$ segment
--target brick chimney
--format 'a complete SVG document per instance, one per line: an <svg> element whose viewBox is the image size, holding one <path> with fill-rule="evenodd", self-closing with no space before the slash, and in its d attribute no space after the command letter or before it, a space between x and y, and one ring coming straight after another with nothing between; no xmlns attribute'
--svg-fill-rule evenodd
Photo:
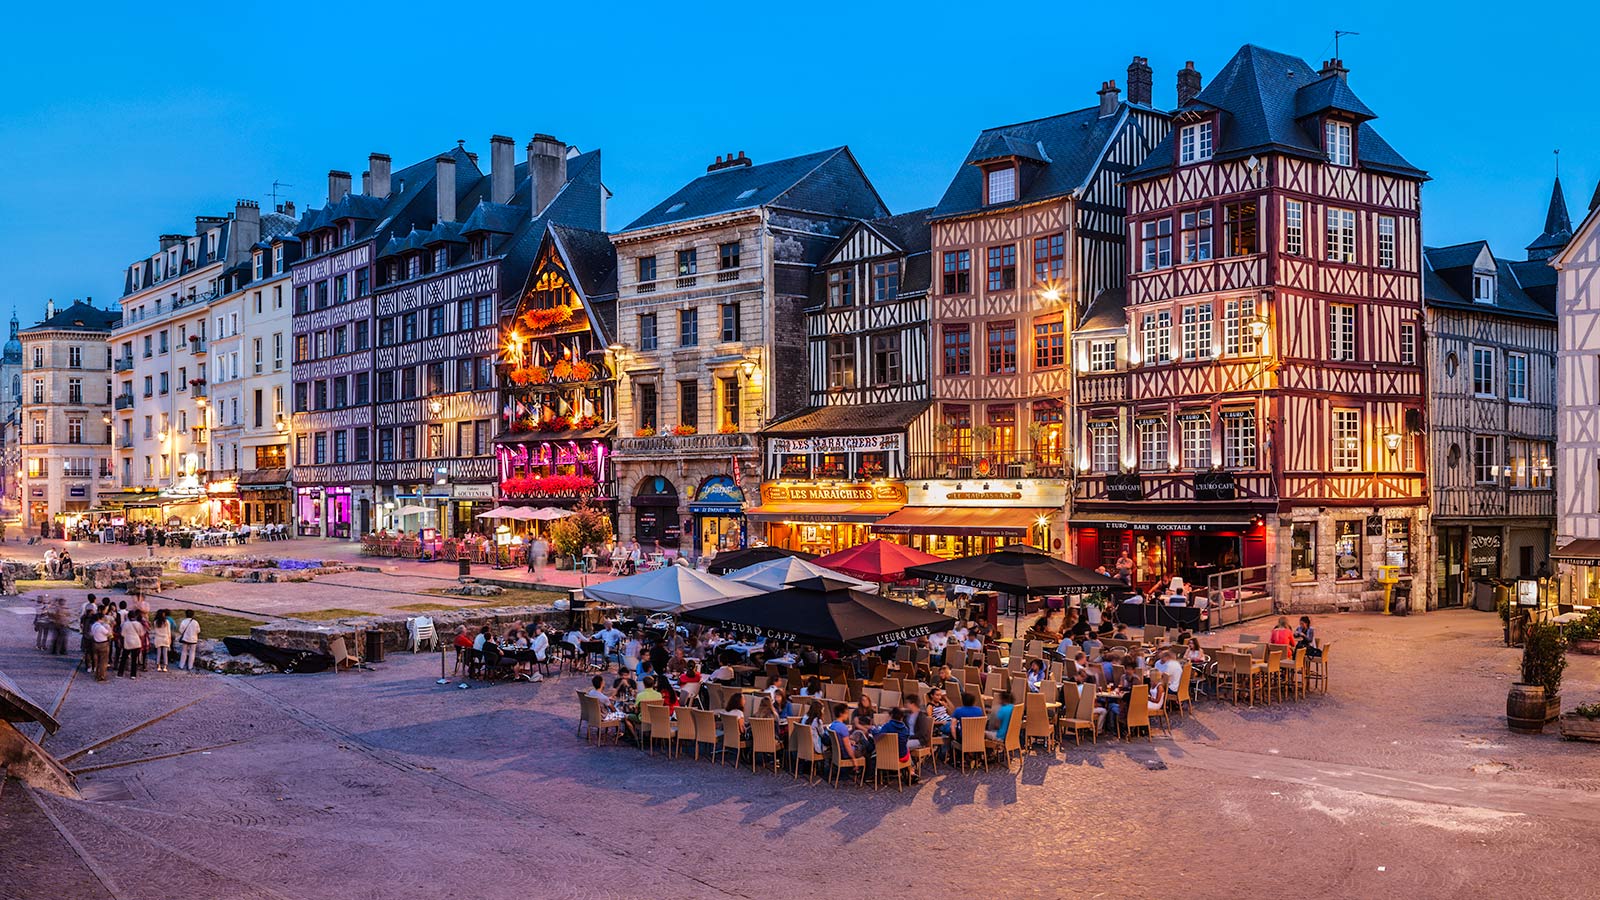
<svg viewBox="0 0 1600 900"><path fill-rule="evenodd" d="M1342 59L1337 58L1333 58L1324 62L1322 67L1319 71L1320 76L1336 75L1342 80L1348 80L1349 71L1343 64Z"/></svg>
<svg viewBox="0 0 1600 900"><path fill-rule="evenodd" d="M261 240L260 211L259 203L251 200L241 199L236 201L233 229L229 237L228 257L231 263L241 263L250 259L253 246Z"/></svg>
<svg viewBox="0 0 1600 900"><path fill-rule="evenodd" d="M436 193L436 222L454 222L457 201L456 192L456 159L452 156L447 154L438 156L435 161L436 165L435 181Z"/></svg>
<svg viewBox="0 0 1600 900"><path fill-rule="evenodd" d="M1193 61L1187 61L1184 68L1179 71L1177 77L1177 104L1180 108L1189 105L1202 90L1202 81L1201 74L1195 69Z"/></svg>
<svg viewBox="0 0 1600 900"><path fill-rule="evenodd" d="M1146 57L1134 56L1127 69L1128 103L1151 107L1153 95L1153 71Z"/></svg>
<svg viewBox="0 0 1600 900"><path fill-rule="evenodd" d="M276 212L292 219L296 217L296 207L294 201L286 201L276 205Z"/></svg>
<svg viewBox="0 0 1600 900"><path fill-rule="evenodd" d="M386 198L390 195L391 183L391 158L386 154L372 152L369 156L369 164L368 169L370 186L368 191L369 195L378 198Z"/></svg>
<svg viewBox="0 0 1600 900"><path fill-rule="evenodd" d="M507 203L511 197L514 189L514 141L509 136L495 135L490 138L490 187L489 198L491 202L501 204Z"/></svg>
<svg viewBox="0 0 1600 900"><path fill-rule="evenodd" d="M718 155L713 164L708 165L707 169L708 173L736 167L748 167L753 165L753 161L747 157L744 151L738 151L737 156L731 151L725 157Z"/></svg>
<svg viewBox="0 0 1600 900"><path fill-rule="evenodd" d="M532 214L537 217L548 207L567 180L567 147L559 140L547 134L535 134L527 146L528 166L532 183Z"/></svg>
<svg viewBox="0 0 1600 900"><path fill-rule="evenodd" d="M331 170L328 174L328 204L332 205L337 203L350 193L352 184L352 176L348 171Z"/></svg>
<svg viewBox="0 0 1600 900"><path fill-rule="evenodd" d="M1114 115L1118 109L1120 97L1120 91L1114 79L1102 83L1102 88L1098 91L1099 99L1099 117Z"/></svg>

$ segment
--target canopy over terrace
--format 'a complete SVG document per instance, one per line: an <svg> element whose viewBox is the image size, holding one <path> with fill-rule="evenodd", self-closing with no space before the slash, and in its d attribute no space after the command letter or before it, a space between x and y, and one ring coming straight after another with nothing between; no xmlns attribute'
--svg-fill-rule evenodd
<svg viewBox="0 0 1600 900"><path fill-rule="evenodd" d="M1024 596L1064 595L1129 590L1123 582L1061 560L1033 547L1013 545L994 552L965 558L911 566L905 570L906 577Z"/></svg>
<svg viewBox="0 0 1600 900"><path fill-rule="evenodd" d="M851 588L847 581L828 578L812 578L798 581L778 591L737 599L688 611L683 616L684 620L705 624L735 635L805 644L825 649L859 650L912 639L953 627L954 620L937 612L894 601Z"/></svg>
<svg viewBox="0 0 1600 900"><path fill-rule="evenodd" d="M718 554L710 564L707 571L716 575L725 575L761 563L784 558L794 558L804 560L814 560L816 555L802 551L770 546L758 546L745 548Z"/></svg>
<svg viewBox="0 0 1600 900"><path fill-rule="evenodd" d="M878 582L895 582L904 580L909 566L942 562L942 558L890 541L876 539L815 560L816 565L852 576Z"/></svg>
<svg viewBox="0 0 1600 900"><path fill-rule="evenodd" d="M634 609L679 614L698 608L760 593L760 589L717 576L706 574L685 566L668 566L655 570L621 578L584 588L587 597Z"/></svg>
<svg viewBox="0 0 1600 900"><path fill-rule="evenodd" d="M799 558L779 558L756 564L737 571L729 576L729 580L752 586L760 590L774 591L803 580L821 578L842 583L849 587L861 590L876 591L877 585L845 575Z"/></svg>

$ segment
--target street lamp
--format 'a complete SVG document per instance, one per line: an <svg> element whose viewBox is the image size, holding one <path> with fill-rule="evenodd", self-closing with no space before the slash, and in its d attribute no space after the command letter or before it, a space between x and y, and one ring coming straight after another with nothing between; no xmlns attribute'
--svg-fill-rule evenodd
<svg viewBox="0 0 1600 900"><path fill-rule="evenodd" d="M1383 437L1386 447L1390 453L1394 453L1399 450L1401 443L1402 435L1394 431L1388 431Z"/></svg>

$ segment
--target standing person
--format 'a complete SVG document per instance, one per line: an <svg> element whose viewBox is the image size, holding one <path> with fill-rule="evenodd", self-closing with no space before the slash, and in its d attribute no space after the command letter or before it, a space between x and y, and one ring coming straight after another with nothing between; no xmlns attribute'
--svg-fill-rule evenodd
<svg viewBox="0 0 1600 900"><path fill-rule="evenodd" d="M544 536L540 534L532 543L532 570L536 576L539 569L543 567L550 555L550 545Z"/></svg>
<svg viewBox="0 0 1600 900"><path fill-rule="evenodd" d="M144 538L147 548L147 556L153 556L153 552L155 539L155 531L147 526L144 533Z"/></svg>
<svg viewBox="0 0 1600 900"><path fill-rule="evenodd" d="M130 678L137 678L139 669L145 665L145 650L146 628L140 614L136 610L123 621L121 628L123 651L117 667L117 675L122 677L125 667Z"/></svg>
<svg viewBox="0 0 1600 900"><path fill-rule="evenodd" d="M67 651L67 635L72 617L64 598L58 597L51 601L49 613L51 638L50 643L50 652L55 655L65 655Z"/></svg>
<svg viewBox="0 0 1600 900"><path fill-rule="evenodd" d="M155 670L159 672L168 672L169 656L173 638L173 623L166 608L157 611L150 625L149 637L151 645L155 651Z"/></svg>
<svg viewBox="0 0 1600 900"><path fill-rule="evenodd" d="M106 614L100 614L93 617L88 632L93 649L93 669L97 683L108 681L107 672L110 660L110 653L113 630L110 624L110 617Z"/></svg>
<svg viewBox="0 0 1600 900"><path fill-rule="evenodd" d="M200 636L200 624L194 617L194 610L185 610L183 619L179 625L177 633L177 637L180 648L180 670L192 671L197 647Z"/></svg>
<svg viewBox="0 0 1600 900"><path fill-rule="evenodd" d="M34 625L36 636L36 650L42 651L46 650L49 627L49 614L48 605L50 601L47 597L42 596L35 599Z"/></svg>

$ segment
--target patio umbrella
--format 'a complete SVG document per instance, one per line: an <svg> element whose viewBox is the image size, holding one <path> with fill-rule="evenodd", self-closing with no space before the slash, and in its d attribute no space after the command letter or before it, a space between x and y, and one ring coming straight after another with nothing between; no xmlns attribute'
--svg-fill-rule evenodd
<svg viewBox="0 0 1600 900"><path fill-rule="evenodd" d="M477 514L475 518L495 519L504 518L509 518L514 509L503 506L499 506L482 513Z"/></svg>
<svg viewBox="0 0 1600 900"><path fill-rule="evenodd" d="M423 515L431 513L435 510L430 508L417 505L407 505L399 508L397 512L400 516Z"/></svg>
<svg viewBox="0 0 1600 900"><path fill-rule="evenodd" d="M525 507L521 514L513 517L524 520L533 521L551 521L569 517L576 514L572 511L554 507L542 507L535 509Z"/></svg>
<svg viewBox="0 0 1600 900"><path fill-rule="evenodd" d="M866 591L877 591L878 585L844 575L798 558L784 557L746 567L729 575L727 579L763 590L775 591L801 580L823 578L845 583L848 587Z"/></svg>
<svg viewBox="0 0 1600 900"><path fill-rule="evenodd" d="M839 578L818 577L800 580L777 591L696 608L683 614L685 620L710 625L738 635L802 643L826 649L859 650L914 638L953 627L954 620L939 613L857 590Z"/></svg>
<svg viewBox="0 0 1600 900"><path fill-rule="evenodd" d="M904 576L980 590L991 590L1028 598L1039 596L1096 593L1129 590L1123 582L1058 559L1039 549L1023 545L1012 545L991 553L908 567ZM1022 609L1013 603L1014 637Z"/></svg>
<svg viewBox="0 0 1600 900"><path fill-rule="evenodd" d="M942 562L941 558L892 541L877 539L816 559L815 565L876 582L898 582L906 579L906 570L909 566Z"/></svg>
<svg viewBox="0 0 1600 900"><path fill-rule="evenodd" d="M584 593L588 597L630 608L677 614L696 608L760 593L760 589L736 583L720 577L706 574L685 566L667 566L653 571L616 579L585 588Z"/></svg>
<svg viewBox="0 0 1600 900"><path fill-rule="evenodd" d="M785 558L795 558L803 560L814 560L816 555L800 551L768 546L741 548L740 549L718 554L707 569L711 574L724 575L763 562Z"/></svg>

